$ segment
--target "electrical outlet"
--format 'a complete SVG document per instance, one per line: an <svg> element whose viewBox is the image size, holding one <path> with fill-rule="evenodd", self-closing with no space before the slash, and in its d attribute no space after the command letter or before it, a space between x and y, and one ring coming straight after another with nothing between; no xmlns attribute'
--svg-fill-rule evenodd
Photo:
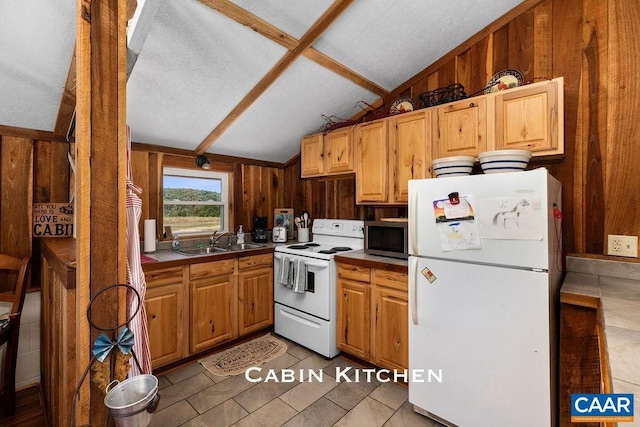
<svg viewBox="0 0 640 427"><path fill-rule="evenodd" d="M638 236L610 235L608 237L608 254L611 255L629 257L638 257Z"/></svg>

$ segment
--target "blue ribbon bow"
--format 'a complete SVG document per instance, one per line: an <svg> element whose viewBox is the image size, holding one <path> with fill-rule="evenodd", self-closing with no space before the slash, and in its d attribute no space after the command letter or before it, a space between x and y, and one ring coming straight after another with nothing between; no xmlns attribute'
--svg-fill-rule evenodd
<svg viewBox="0 0 640 427"><path fill-rule="evenodd" d="M120 351L124 354L129 354L133 348L134 340L134 334L127 327L123 327L118 335L116 341L112 341L103 331L95 340L92 352L98 361L103 362L107 357L113 348L117 346Z"/></svg>

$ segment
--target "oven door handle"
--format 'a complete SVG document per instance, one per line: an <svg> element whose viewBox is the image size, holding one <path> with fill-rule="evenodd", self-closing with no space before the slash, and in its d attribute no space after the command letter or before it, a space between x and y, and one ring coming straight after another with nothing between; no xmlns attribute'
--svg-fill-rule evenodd
<svg viewBox="0 0 640 427"><path fill-rule="evenodd" d="M308 261L305 261L305 264L308 268L309 266L323 269L325 268L328 268L329 265L325 263L316 263Z"/></svg>

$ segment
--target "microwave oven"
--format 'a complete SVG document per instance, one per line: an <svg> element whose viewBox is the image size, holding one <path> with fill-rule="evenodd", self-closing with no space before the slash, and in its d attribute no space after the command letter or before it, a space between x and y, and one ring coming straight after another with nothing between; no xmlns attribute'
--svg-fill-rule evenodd
<svg viewBox="0 0 640 427"><path fill-rule="evenodd" d="M401 218L390 221L365 221L364 246L364 252L368 254L384 256L404 259L408 259L408 220Z"/></svg>

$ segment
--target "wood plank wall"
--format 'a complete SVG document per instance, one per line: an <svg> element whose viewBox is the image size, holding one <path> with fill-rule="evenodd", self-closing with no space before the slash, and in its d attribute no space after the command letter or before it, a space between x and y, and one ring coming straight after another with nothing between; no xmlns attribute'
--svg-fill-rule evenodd
<svg viewBox="0 0 640 427"><path fill-rule="evenodd" d="M355 205L355 178L354 174L339 176L316 178L300 179L301 167L300 158L295 158L285 166L284 175L287 190L284 195L284 201L287 206L294 208L296 215L304 210L308 210L311 218L374 219L389 217L407 216L407 207L379 207Z"/></svg>
<svg viewBox="0 0 640 427"><path fill-rule="evenodd" d="M530 0L483 30L393 91L385 100L385 110L399 95L409 95L417 102L421 93L459 81L469 94L480 91L495 72L508 68L520 69L527 81L561 76L565 77L565 156L563 160L535 163L546 166L563 184L564 252L606 253L606 234L640 235L640 183L636 166L639 160L640 120L640 84L635 77L640 60L640 47L634 32L640 25L640 3L622 0ZM308 209L312 218L331 217L359 219L406 215L406 208L355 206L354 175L330 178L300 179L300 160L296 157L285 166L237 159L221 159L233 173L233 230L241 223L250 231L254 214L269 217L269 227L273 227L273 208L293 207L297 213ZM29 182L25 177L14 180L4 170L30 175L23 166L30 155L33 160L33 202L63 202L68 200L68 168L66 162L66 146L59 138L44 132L23 130L17 133L11 128L0 126L2 171L0 209L0 249L19 254L31 252L30 232L14 230L30 228L24 221L32 215L16 213L9 205L25 195L19 186ZM136 184L143 186L143 218L158 216L161 167L164 157L186 157L189 165L195 166L193 153L134 144L133 167ZM15 244L9 237L10 233L23 236ZM219 158L210 155L212 162Z"/></svg>
<svg viewBox="0 0 640 427"><path fill-rule="evenodd" d="M606 235L611 234L640 235L640 181L636 166L640 160L640 84L636 77L640 59L640 42L636 36L640 23L640 2L624 0L528 0L454 49L439 60L391 92L381 108L387 109L400 96L411 96L417 105L421 93L457 82L463 83L467 94L480 93L493 74L504 69L519 69L527 82L563 76L565 108L565 158L559 161L535 162L533 166L545 166L563 184L564 252L606 254ZM351 182L343 179L300 179L299 161L287 165L285 172L287 192L285 201L291 200L292 206L313 206L316 217L338 215L347 218L364 218L373 214L377 217L393 213L392 209L355 207L355 197L350 190Z"/></svg>
<svg viewBox="0 0 640 427"><path fill-rule="evenodd" d="M231 223L230 230L235 232L241 223L245 231L249 232L253 226L253 216L267 216L269 229L273 227L274 209L285 207L284 169L281 164L207 154L213 170L231 173L229 190L234 199L230 206ZM135 184L143 189L141 196L143 204L142 218L156 218L158 236L162 236L162 166L169 166L198 169L195 163L195 153L184 150L171 149L151 145L133 143L132 168ZM141 237L142 235L143 220L140 224Z"/></svg>
<svg viewBox="0 0 640 427"><path fill-rule="evenodd" d="M17 257L31 256L33 260L31 274L31 290L39 288L39 246L36 239L32 239L32 211L33 203L55 202L68 202L69 167L66 157L68 145L59 138L45 132L36 132L18 128L10 128L2 126L0 130L0 169L2 173L0 177L0 252Z"/></svg>

